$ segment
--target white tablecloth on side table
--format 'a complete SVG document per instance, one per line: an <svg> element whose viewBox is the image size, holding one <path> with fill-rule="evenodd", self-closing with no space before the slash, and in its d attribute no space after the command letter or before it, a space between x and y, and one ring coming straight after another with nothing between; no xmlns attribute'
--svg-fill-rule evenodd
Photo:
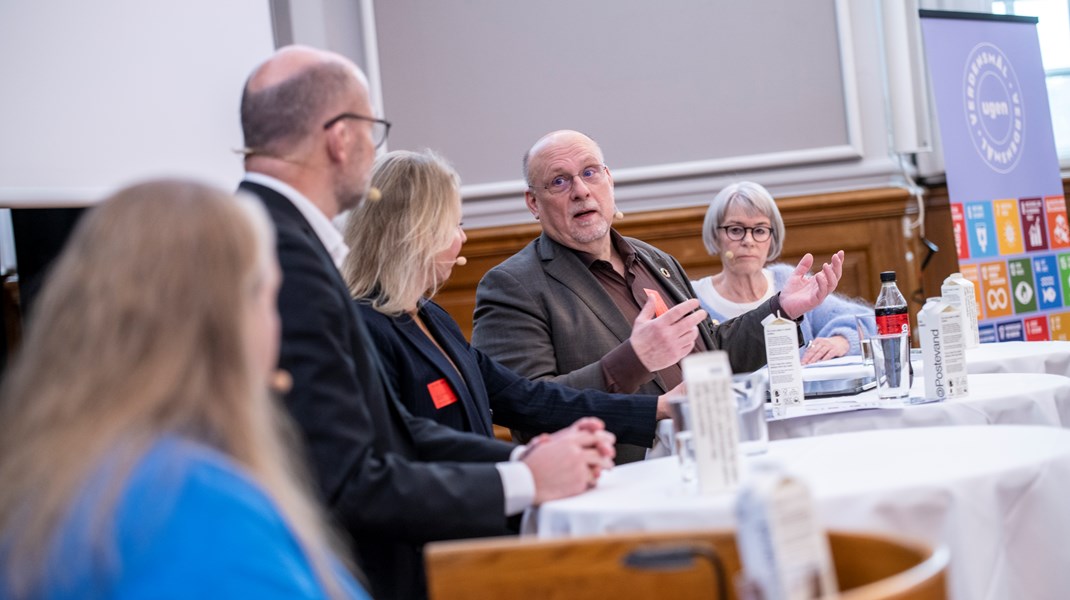
<svg viewBox="0 0 1070 600"><path fill-rule="evenodd" d="M1029 342L1006 342L982 344L975 348L967 350L967 368L969 373L1043 373L1070 376L1070 341L1031 341Z"/></svg>
<svg viewBox="0 0 1070 600"><path fill-rule="evenodd" d="M995 424L1044 425L1059 427L1070 427L1070 377L1045 374L969 374L969 393L968 397L890 409L885 408L803 416L768 422L770 439L781 439L876 429L920 427L947 425L991 425ZM924 380L916 376L911 392L913 396L924 396ZM857 399L878 404L875 389L857 395Z"/></svg>
<svg viewBox="0 0 1070 600"><path fill-rule="evenodd" d="M769 436L772 440L880 429L957 425L1044 425L1070 428L1070 377L1040 373L1028 374L998 374L969 374L969 397L932 403L911 405L899 408L876 408L846 412L820 413L768 422ZM657 458L671 454L672 420L663 420L657 427L657 443L649 458ZM878 405L876 390L871 390L847 398L861 404ZM924 394L924 380L916 376L911 393L918 398ZM836 398L804 401L804 406L820 406L837 402ZM792 412L801 412L802 408L791 408Z"/></svg>
<svg viewBox="0 0 1070 600"><path fill-rule="evenodd" d="M887 532L948 545L951 552L950 587L952 599L1064 599L1070 591L1070 432L1061 428L1018 426L992 427L963 426L884 430L773 441L767 454L810 483L821 521L829 528ZM674 530L734 526L732 495L705 497L685 493L674 458L665 458L619 466L604 475L596 489L576 497L546 503L532 513L527 523L541 538L635 531Z"/></svg>

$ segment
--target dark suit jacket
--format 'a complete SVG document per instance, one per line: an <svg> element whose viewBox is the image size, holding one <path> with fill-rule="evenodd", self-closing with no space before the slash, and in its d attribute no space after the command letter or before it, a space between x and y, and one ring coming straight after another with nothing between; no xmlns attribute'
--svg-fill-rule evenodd
<svg viewBox="0 0 1070 600"><path fill-rule="evenodd" d="M543 234L519 252L489 271L478 284L472 344L509 368L532 379L547 379L580 389L607 389L599 360L629 338L632 328L603 287L575 253ZM779 296L749 313L717 325L708 320L700 325L700 335L709 349L727 349L733 372L755 371L766 363L764 337L761 321L779 307ZM653 273L662 277L671 297L665 300L671 306L696 296L688 278L675 258L650 245L632 238L625 238L635 249L641 262ZM669 390L660 376L655 375L652 380L639 387L639 393L661 395Z"/></svg>
<svg viewBox="0 0 1070 600"><path fill-rule="evenodd" d="M493 436L491 422L527 431L551 432L568 426L581 416L599 416L621 441L645 447L651 446L655 433L657 396L607 394L596 390L580 391L550 382L532 381L509 370L470 345L451 316L432 300L421 303L420 315L429 330L456 366L456 371L409 315L393 317L378 313L368 303L357 302L381 357L387 381L397 386L397 396L414 415L430 418L453 428ZM440 408L436 407L431 389L441 390L440 380L445 381L456 400Z"/></svg>
<svg viewBox="0 0 1070 600"><path fill-rule="evenodd" d="M501 478L493 463L506 460L514 446L480 436L461 433L426 419L415 418L396 401L383 381L379 359L368 333L330 256L306 220L286 197L264 186L244 181L239 188L261 198L276 228L278 258L284 276L277 303L282 323L280 366L291 373L294 385L284 402L302 432L313 474L335 519L352 537L358 559L377 598L405 598L426 596L422 557L422 544L434 540L508 534Z"/></svg>

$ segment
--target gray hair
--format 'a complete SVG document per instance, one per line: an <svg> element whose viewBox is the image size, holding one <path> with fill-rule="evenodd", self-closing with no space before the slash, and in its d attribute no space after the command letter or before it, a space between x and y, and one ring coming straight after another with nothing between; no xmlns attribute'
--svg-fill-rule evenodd
<svg viewBox="0 0 1070 600"><path fill-rule="evenodd" d="M762 214L770 220L772 234L767 262L773 262L782 252L785 229L782 217L774 199L764 187L754 182L745 181L731 184L722 189L713 199L706 213L702 231L704 244L708 252L712 255L720 254L717 232L730 206L739 206L749 214Z"/></svg>
<svg viewBox="0 0 1070 600"><path fill-rule="evenodd" d="M294 76L274 85L255 91L250 91L248 80L244 88L241 103L241 118L245 147L250 153L277 156L283 155L324 124L319 121L328 118L324 115L330 107L338 105L352 89L354 78L352 70L346 64L331 61L311 66Z"/></svg>

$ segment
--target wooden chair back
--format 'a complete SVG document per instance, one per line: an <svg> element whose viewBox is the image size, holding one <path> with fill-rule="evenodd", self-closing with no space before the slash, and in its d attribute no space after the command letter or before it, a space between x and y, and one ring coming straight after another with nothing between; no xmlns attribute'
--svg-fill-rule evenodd
<svg viewBox="0 0 1070 600"><path fill-rule="evenodd" d="M600 599L629 599L670 598L674 600L708 599L736 600L736 580L741 568L732 530L692 532L619 534L595 537L540 540L529 538L499 538L432 543L425 550L430 598L436 600L481 598ZM842 600L941 600L946 598L947 550L930 548L881 535L833 532L828 534Z"/></svg>

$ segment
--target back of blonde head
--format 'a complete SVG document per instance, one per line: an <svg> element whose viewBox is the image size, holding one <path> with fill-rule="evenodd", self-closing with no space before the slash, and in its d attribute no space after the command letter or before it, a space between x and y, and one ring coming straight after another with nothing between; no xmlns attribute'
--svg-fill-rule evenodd
<svg viewBox="0 0 1070 600"><path fill-rule="evenodd" d="M432 152L393 151L380 157L374 165L371 184L382 192L378 202L365 202L353 210L346 225L345 238L350 250L342 269L353 296L369 300L375 309L386 314L397 315L412 307L411 303L424 295L431 296L444 282L435 280L434 256L450 244L460 218L458 198L459 176L443 158Z"/></svg>
<svg viewBox="0 0 1070 600"><path fill-rule="evenodd" d="M105 483L110 492L96 509L100 518L93 544L107 546L106 524L129 470L160 435L178 435L214 447L246 467L274 499L313 556L327 547L326 537L287 448L288 425L266 394L262 373L256 373L246 343L249 305L273 258L271 228L262 209L213 188L183 181L159 181L128 187L89 212L68 243L38 301L19 356L4 381L0 404L0 545L20 550L4 554L3 574L16 598L30 591L46 574L45 559L58 527L82 487L104 460L118 467Z"/></svg>

